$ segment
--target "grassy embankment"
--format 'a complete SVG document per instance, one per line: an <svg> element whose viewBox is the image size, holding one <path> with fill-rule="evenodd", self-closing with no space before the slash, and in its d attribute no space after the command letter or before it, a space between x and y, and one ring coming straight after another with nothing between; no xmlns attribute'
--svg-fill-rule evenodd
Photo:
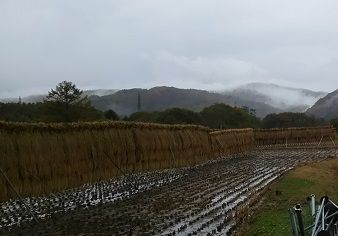
<svg viewBox="0 0 338 236"><path fill-rule="evenodd" d="M253 216L249 218L248 222L240 227L238 235L291 235L291 227L288 213L288 209L298 203L302 204L303 216L308 216L309 208L306 199L306 197L312 194L316 194L316 200L319 201L320 197L327 194L333 201L338 202L338 190L337 186L338 172L338 159L335 158L301 167L291 171L282 177L279 181L274 183L267 192L265 201L259 209L254 212ZM309 216L307 220L306 225L309 225ZM276 191L280 191L277 196Z"/></svg>

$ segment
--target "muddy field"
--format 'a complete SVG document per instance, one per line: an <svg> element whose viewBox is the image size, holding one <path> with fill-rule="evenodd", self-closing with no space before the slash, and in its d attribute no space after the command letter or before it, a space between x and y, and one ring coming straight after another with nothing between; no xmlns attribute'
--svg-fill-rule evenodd
<svg viewBox="0 0 338 236"><path fill-rule="evenodd" d="M38 221L34 221L32 216L22 203L17 200L0 204L0 234L45 235L187 235L221 235L230 234L235 228L236 223L246 214L248 208L260 201L260 195L268 184L290 169L308 162L320 161L336 155L336 149L320 148L295 148L274 150L260 149L250 153L225 157L191 168L185 168L133 175L115 180L106 181L69 190L65 192L38 198L30 198L24 199L25 203L33 212Z"/></svg>

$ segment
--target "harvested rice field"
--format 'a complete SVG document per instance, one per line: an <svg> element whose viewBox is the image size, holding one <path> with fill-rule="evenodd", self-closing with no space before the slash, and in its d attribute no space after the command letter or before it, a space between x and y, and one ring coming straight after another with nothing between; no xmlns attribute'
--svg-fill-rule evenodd
<svg viewBox="0 0 338 236"><path fill-rule="evenodd" d="M301 165L324 160L337 155L336 148L315 148L299 147L295 148L281 149L261 148L251 152L229 155L191 167L180 168L129 175L76 188L40 197L25 198L23 203L17 200L3 202L0 206L0 235L18 234L25 235L222 235L231 234L236 230L236 226L246 215L249 208L256 205L269 184L289 170ZM27 208L30 208L36 220L35 221Z"/></svg>

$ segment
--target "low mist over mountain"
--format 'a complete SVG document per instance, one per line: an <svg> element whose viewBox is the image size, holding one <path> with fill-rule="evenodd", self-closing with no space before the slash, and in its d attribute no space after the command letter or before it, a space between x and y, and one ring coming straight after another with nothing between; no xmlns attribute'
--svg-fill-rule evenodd
<svg viewBox="0 0 338 236"><path fill-rule="evenodd" d="M115 92L119 90L109 89L98 89L94 90L84 90L83 93L84 96L91 96L95 95L99 96L103 96L115 93ZM21 98L21 101L27 103L32 103L41 102L46 98L47 94L41 94L37 95L32 95L24 97ZM0 102L6 102L4 103L13 102L18 102L19 100L19 98L3 98L5 99L0 99Z"/></svg>
<svg viewBox="0 0 338 236"><path fill-rule="evenodd" d="M232 90L222 92L236 98L239 97L245 100L253 100L260 103L268 104L271 106L287 112L304 112L315 103L319 99L327 94L326 92L320 92L303 89L293 88L281 86L273 84L257 83L251 83L236 88Z"/></svg>
<svg viewBox="0 0 338 236"><path fill-rule="evenodd" d="M331 119L336 118L338 117L338 90L333 91L335 92L330 93L326 96L318 100L312 107L308 109L306 113L309 115L312 115L318 118L323 118L327 120Z"/></svg>
<svg viewBox="0 0 338 236"><path fill-rule="evenodd" d="M7 103L19 102L21 98L21 102L30 103L42 102L46 97L48 95L44 94L39 94L41 95L32 95L24 97L18 98L6 98L0 99L0 102Z"/></svg>
<svg viewBox="0 0 338 236"><path fill-rule="evenodd" d="M104 96L113 94L119 90L113 89L97 89L95 90L85 90L83 93L83 95L92 96L96 95L99 96Z"/></svg>

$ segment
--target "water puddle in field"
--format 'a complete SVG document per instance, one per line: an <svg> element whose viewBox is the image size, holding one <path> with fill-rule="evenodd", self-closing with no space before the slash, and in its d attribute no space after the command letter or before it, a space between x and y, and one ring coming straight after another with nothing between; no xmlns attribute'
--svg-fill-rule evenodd
<svg viewBox="0 0 338 236"><path fill-rule="evenodd" d="M221 194L212 199L210 203L217 203L205 210L200 211L198 214L186 219L183 221L167 229L160 234L165 235L175 232L175 235L186 235L194 232L198 232L199 234L217 230L218 226L225 216L230 214L233 209L240 204L241 204L251 196L255 192L263 188L272 181L276 179L285 168L276 168L260 168L254 173L261 172L260 174L254 177L247 179L245 183L240 184L226 193L225 194ZM201 229L201 225L205 230ZM217 220L213 220L216 218Z"/></svg>

